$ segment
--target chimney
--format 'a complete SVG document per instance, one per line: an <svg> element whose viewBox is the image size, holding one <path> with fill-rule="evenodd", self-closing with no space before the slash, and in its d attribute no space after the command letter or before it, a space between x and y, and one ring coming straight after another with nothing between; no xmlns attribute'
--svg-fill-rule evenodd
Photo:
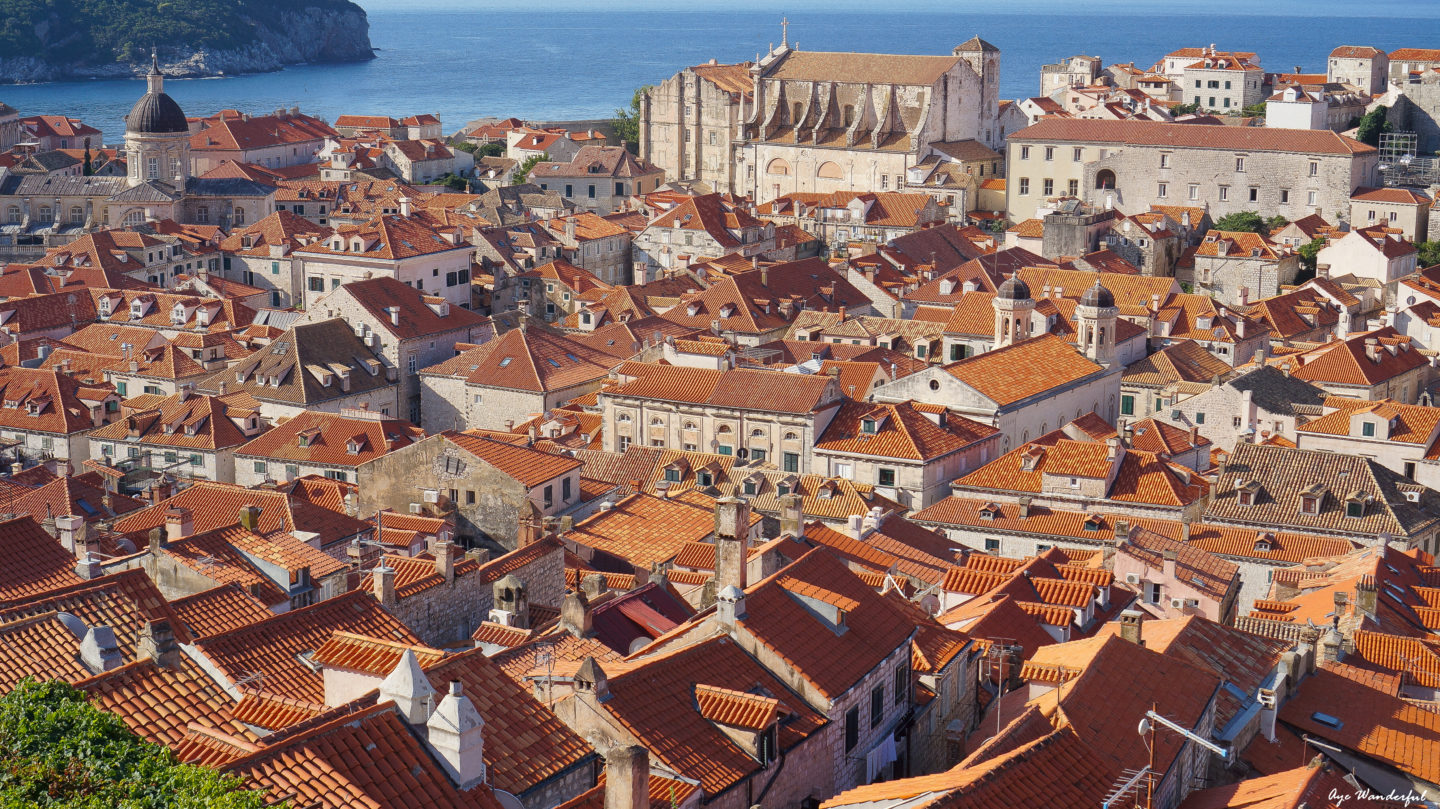
<svg viewBox="0 0 1440 809"><path fill-rule="evenodd" d="M650 804L648 791L649 771L648 750L642 746L616 746L605 755L605 782L604 809L649 809Z"/></svg>
<svg viewBox="0 0 1440 809"><path fill-rule="evenodd" d="M1378 338L1371 337L1364 340L1364 348L1367 359L1374 363L1378 364L1380 360L1380 352Z"/></svg>
<svg viewBox="0 0 1440 809"><path fill-rule="evenodd" d="M717 589L733 587L743 590L746 585L747 538L750 521L749 505L743 500L732 497L725 497L716 501L715 530L716 557L715 576Z"/></svg>
<svg viewBox="0 0 1440 809"><path fill-rule="evenodd" d="M507 611L512 617L512 626L524 629L529 629L528 598L525 584L513 574L508 574L492 584L492 602L494 609Z"/></svg>
<svg viewBox="0 0 1440 809"><path fill-rule="evenodd" d="M403 217L410 217L412 212L411 199L407 196L403 196L398 199L400 215Z"/></svg>
<svg viewBox="0 0 1440 809"><path fill-rule="evenodd" d="M1125 610L1119 617L1121 639L1143 646L1142 629L1145 617L1143 612L1136 610Z"/></svg>
<svg viewBox="0 0 1440 809"><path fill-rule="evenodd" d="M426 723L428 744L453 782L463 791L484 782L486 777L486 766L484 760L484 721L469 698L463 695L460 680L450 681L448 693L435 709Z"/></svg>
<svg viewBox="0 0 1440 809"><path fill-rule="evenodd" d="M168 669L177 669L181 661L181 651L175 639L172 627L167 620L153 620L145 623L138 638L137 649L137 657L148 657L158 665Z"/></svg>
<svg viewBox="0 0 1440 809"><path fill-rule="evenodd" d="M734 630L737 621L746 617L746 598L743 590L734 586L726 586L717 594L716 611L716 617L719 624L723 629Z"/></svg>
<svg viewBox="0 0 1440 809"><path fill-rule="evenodd" d="M383 556L378 566L374 568L372 572L374 583L374 589L373 593L383 606L392 607L396 605L395 583L396 571L384 563Z"/></svg>
<svg viewBox="0 0 1440 809"><path fill-rule="evenodd" d="M171 507L166 510L164 516L167 541L173 542L193 534L194 530L192 513L189 509L182 507Z"/></svg>
<svg viewBox="0 0 1440 809"><path fill-rule="evenodd" d="M1333 625L1323 634L1320 643L1321 659L1330 662L1339 662L1344 658L1343 638L1337 627ZM1337 592L1336 596L1344 596ZM1337 604L1337 612L1339 608Z"/></svg>
<svg viewBox="0 0 1440 809"><path fill-rule="evenodd" d="M1376 615L1378 594L1375 580L1373 576L1368 574L1361 577L1356 584L1356 606L1364 615L1374 619Z"/></svg>
<svg viewBox="0 0 1440 809"><path fill-rule="evenodd" d="M259 507L252 504L247 504L240 509L238 515L239 524L244 528L252 532L258 533L259 529L258 521L262 510Z"/></svg>
<svg viewBox="0 0 1440 809"><path fill-rule="evenodd" d="M434 707L435 691L420 667L418 660L412 650L406 649L392 671L379 686L379 702L392 701L409 726L421 725L427 722Z"/></svg>
<svg viewBox="0 0 1440 809"><path fill-rule="evenodd" d="M58 517L55 522L60 542L67 551L78 558L84 555L80 548L84 543L84 535L86 526L82 517L72 515Z"/></svg>
<svg viewBox="0 0 1440 809"><path fill-rule="evenodd" d="M599 663L592 656L588 656L582 661L573 678L575 691L583 697L595 702L603 702L609 699L608 684L608 678Z"/></svg>
<svg viewBox="0 0 1440 809"><path fill-rule="evenodd" d="M93 580L104 575L101 557L88 550L77 562L74 571L77 576L84 580Z"/></svg>
<svg viewBox="0 0 1440 809"><path fill-rule="evenodd" d="M583 576L581 583L581 589L586 597L587 603L593 603L601 597L609 592L608 582L605 574L596 572Z"/></svg>
<svg viewBox="0 0 1440 809"><path fill-rule="evenodd" d="M343 498L344 511L346 515L355 518L358 514L358 498L355 491L347 491Z"/></svg>
<svg viewBox="0 0 1440 809"><path fill-rule="evenodd" d="M571 591L566 594L562 600L560 621L561 627L578 639L582 639L593 636L593 615L587 598L582 591Z"/></svg>
<svg viewBox="0 0 1440 809"><path fill-rule="evenodd" d="M447 584L453 584L455 579L455 565L456 549L454 543L447 539L438 541L434 544L435 566L435 572L444 578Z"/></svg>
<svg viewBox="0 0 1440 809"><path fill-rule="evenodd" d="M79 653L82 663L94 674L100 674L117 668L125 663L112 629L107 626L95 626L88 629L82 640Z"/></svg>
<svg viewBox="0 0 1440 809"><path fill-rule="evenodd" d="M391 326L400 326L400 315L401 309L397 306L386 307L389 315Z"/></svg>
<svg viewBox="0 0 1440 809"><path fill-rule="evenodd" d="M1178 556L1176 550L1166 550L1162 552L1162 568L1163 574L1168 581L1173 581L1176 574L1176 567Z"/></svg>
<svg viewBox="0 0 1440 809"><path fill-rule="evenodd" d="M804 536L804 518L802 506L803 500L799 495L792 493L780 497L779 524L780 533L790 535L799 538Z"/></svg>

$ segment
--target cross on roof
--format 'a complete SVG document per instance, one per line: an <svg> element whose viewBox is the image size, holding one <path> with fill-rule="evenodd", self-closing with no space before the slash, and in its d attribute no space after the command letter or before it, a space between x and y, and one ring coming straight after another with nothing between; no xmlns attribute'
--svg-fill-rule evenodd
<svg viewBox="0 0 1440 809"><path fill-rule="evenodd" d="M788 45L788 17L782 17L782 48Z"/></svg>

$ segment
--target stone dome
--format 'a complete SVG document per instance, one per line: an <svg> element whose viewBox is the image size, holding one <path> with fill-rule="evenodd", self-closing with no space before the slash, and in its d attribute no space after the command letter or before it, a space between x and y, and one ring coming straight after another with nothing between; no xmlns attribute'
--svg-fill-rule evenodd
<svg viewBox="0 0 1440 809"><path fill-rule="evenodd" d="M1031 298L1031 292L1027 284L1016 275L1012 275L999 286L996 298L1006 300L1026 300Z"/></svg>
<svg viewBox="0 0 1440 809"><path fill-rule="evenodd" d="M1080 301L1080 305L1095 308L1113 308L1115 304L1115 299L1112 293L1097 280L1096 283L1085 292Z"/></svg>
<svg viewBox="0 0 1440 809"><path fill-rule="evenodd" d="M188 131L188 123L180 105L163 91L163 76L160 72L157 58L152 53L152 66L147 78L147 93L138 100L126 117L126 128L128 132L139 134L169 134L184 133Z"/></svg>
<svg viewBox="0 0 1440 809"><path fill-rule="evenodd" d="M144 134L160 134L183 133L188 132L188 123L180 106L168 94L161 93L148 93L138 100L126 117L126 130L133 133Z"/></svg>

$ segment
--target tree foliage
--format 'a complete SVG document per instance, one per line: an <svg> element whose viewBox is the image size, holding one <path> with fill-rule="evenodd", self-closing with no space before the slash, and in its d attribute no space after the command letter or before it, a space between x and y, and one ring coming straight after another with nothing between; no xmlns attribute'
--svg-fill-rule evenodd
<svg viewBox="0 0 1440 809"><path fill-rule="evenodd" d="M141 740L116 716L91 706L84 693L60 681L38 682L29 679L0 700L0 809L258 809L265 805L261 792L243 789L239 780L203 767L178 763L170 749Z"/></svg>
<svg viewBox="0 0 1440 809"><path fill-rule="evenodd" d="M29 56L56 63L102 64L108 62L139 63L145 61L152 45L161 47L230 49L255 43L259 27L273 28L281 26L281 15L301 5L325 9L353 10L357 7L347 0L304 0L302 5L280 0L0 0L0 54L7 56Z"/></svg>
<svg viewBox="0 0 1440 809"><path fill-rule="evenodd" d="M1216 230L1231 232L1252 232L1262 234L1268 234L1269 230L1265 219L1261 217L1259 213L1252 211L1239 211L1223 216L1213 224Z"/></svg>
<svg viewBox="0 0 1440 809"><path fill-rule="evenodd" d="M1312 273L1316 270L1318 253L1326 245L1326 241L1320 238L1316 238L1310 242L1299 247L1297 251L1302 269Z"/></svg>
<svg viewBox="0 0 1440 809"><path fill-rule="evenodd" d="M1197 103L1185 104L1175 104L1170 108L1170 112L1175 116L1194 114L1199 111L1199 106Z"/></svg>
<svg viewBox="0 0 1440 809"><path fill-rule="evenodd" d="M449 190L457 192L465 192L469 189L469 184L466 178L450 173L446 174L432 181L432 184L446 186Z"/></svg>
<svg viewBox="0 0 1440 809"><path fill-rule="evenodd" d="M1380 105L1361 117L1356 134L1358 140L1372 146L1378 146L1381 134L1390 133L1393 129L1387 118L1388 107Z"/></svg>
<svg viewBox="0 0 1440 809"><path fill-rule="evenodd" d="M1416 244L1418 252L1418 266L1422 268L1427 268L1440 264L1440 241L1424 241Z"/></svg>
<svg viewBox="0 0 1440 809"><path fill-rule="evenodd" d="M520 185L526 183L531 170L539 163L549 161L549 157L548 153L543 153L525 159L516 169L512 181L512 185Z"/></svg>
<svg viewBox="0 0 1440 809"><path fill-rule="evenodd" d="M640 138L640 115L643 95L654 86L646 85L635 90L629 108L619 108L615 110L612 122L617 138L625 143L628 149L633 153L638 153L638 146Z"/></svg>
<svg viewBox="0 0 1440 809"><path fill-rule="evenodd" d="M1282 215L1276 215L1266 218L1264 223L1268 233L1281 228L1289 224L1289 220Z"/></svg>
<svg viewBox="0 0 1440 809"><path fill-rule="evenodd" d="M1267 110L1267 105L1264 101L1241 108L1241 115L1251 117L1265 117Z"/></svg>

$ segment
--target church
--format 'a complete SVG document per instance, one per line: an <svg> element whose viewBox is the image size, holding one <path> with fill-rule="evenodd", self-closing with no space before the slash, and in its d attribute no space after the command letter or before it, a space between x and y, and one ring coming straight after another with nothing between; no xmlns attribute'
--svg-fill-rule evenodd
<svg viewBox="0 0 1440 809"><path fill-rule="evenodd" d="M950 144L971 140L995 150L1004 148L998 100L1000 49L976 36L945 55L906 55L805 51L789 42L787 28L778 47L745 65L706 65L690 68L646 92L640 109L641 154L677 180L699 180L716 189L749 196L759 204L789 193L830 193L838 191L899 191L905 187L906 170Z"/></svg>
<svg viewBox="0 0 1440 809"><path fill-rule="evenodd" d="M126 117L124 156L127 166L126 176L67 176L0 173L0 259L22 260L42 253L49 247L65 244L86 233L110 228L131 227L150 221L169 219L185 224L212 225L226 230L251 224L274 212L274 187L247 179L234 177L195 177L191 175L190 124L180 106L164 90L164 78L153 58L146 91Z"/></svg>

